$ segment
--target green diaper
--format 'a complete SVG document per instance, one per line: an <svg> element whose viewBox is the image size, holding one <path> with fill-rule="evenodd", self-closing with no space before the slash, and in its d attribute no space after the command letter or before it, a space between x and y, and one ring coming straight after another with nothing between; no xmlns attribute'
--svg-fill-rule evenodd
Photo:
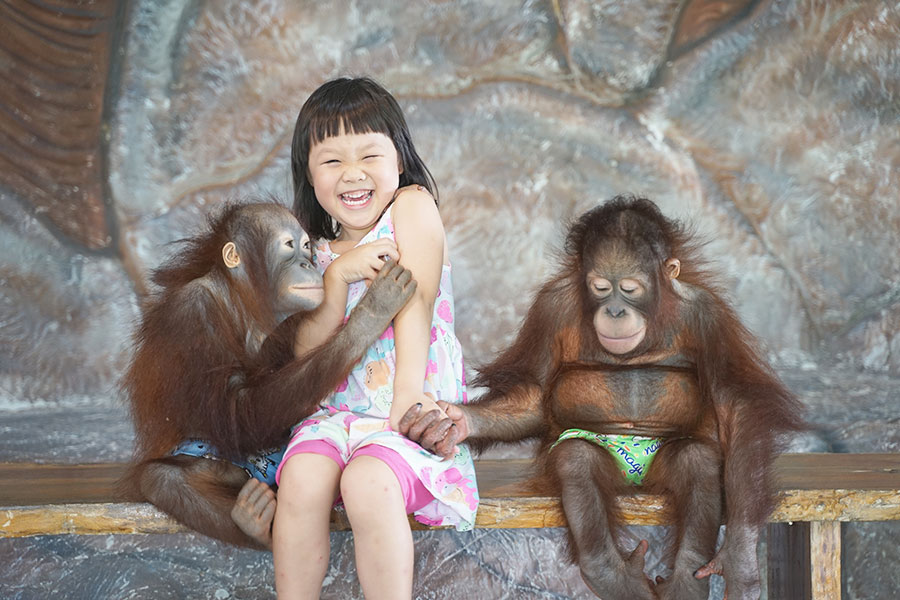
<svg viewBox="0 0 900 600"><path fill-rule="evenodd" d="M622 474L631 485L641 485L656 453L661 446L663 439L633 435L609 434L601 434L582 429L573 428L563 431L556 442L550 448L550 452L562 441L570 439L584 439L608 450L622 470Z"/></svg>

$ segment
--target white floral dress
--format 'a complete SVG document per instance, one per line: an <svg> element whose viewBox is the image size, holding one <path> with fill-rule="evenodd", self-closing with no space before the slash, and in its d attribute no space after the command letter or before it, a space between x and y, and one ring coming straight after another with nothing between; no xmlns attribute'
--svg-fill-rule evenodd
<svg viewBox="0 0 900 600"><path fill-rule="evenodd" d="M396 356L392 324L369 349L344 382L320 404L319 410L295 427L286 454L290 453L291 446L303 441L327 439L346 448L342 453L351 456L357 448L374 443L391 449L410 465L422 483L434 497L432 501L412 514L417 521L432 526L451 525L462 531L473 528L479 499L473 462L466 444L460 444L459 451L452 459L443 460L392 430L388 422L392 399ZM450 267L444 264L432 319L431 338L423 390L435 399L455 403L467 403L463 358L460 345L454 333L454 310ZM385 237L395 239L391 205L373 228L358 243L363 244ZM338 255L332 252L327 241L316 245L314 256L317 267L322 273ZM366 282L360 281L349 286L346 318L367 290Z"/></svg>

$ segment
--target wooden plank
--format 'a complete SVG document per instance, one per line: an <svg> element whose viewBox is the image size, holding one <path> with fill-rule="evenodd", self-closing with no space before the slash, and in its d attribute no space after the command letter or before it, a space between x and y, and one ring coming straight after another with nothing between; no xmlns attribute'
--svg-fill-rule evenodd
<svg viewBox="0 0 900 600"><path fill-rule="evenodd" d="M119 463L69 464L0 463L0 506L34 505L45 504L74 504L110 502L116 500L115 483L125 471L127 465Z"/></svg>
<svg viewBox="0 0 900 600"><path fill-rule="evenodd" d="M767 527L767 597L771 600L811 600L809 522L796 522L794 523L770 523Z"/></svg>
<svg viewBox="0 0 900 600"><path fill-rule="evenodd" d="M776 486L786 498L807 499L815 496L795 493L801 491L834 492L823 494L815 503L823 503L822 508L812 507L804 520L829 520L825 515L844 514L846 520L867 520L866 515L871 515L870 520L892 519L900 504L897 499L879 492L880 505L858 512L842 503L842 489L857 493L868 490L900 492L900 454L822 454L790 454L779 457L775 465ZM0 506L108 502L115 501L114 483L126 469L122 463L62 464L0 463ZM540 495L537 484L531 480L533 462L529 459L476 460L479 487L482 497L528 497ZM790 513L795 515L799 508L791 508ZM817 511L821 511L822 518L816 519Z"/></svg>
<svg viewBox="0 0 900 600"><path fill-rule="evenodd" d="M151 505L144 503L94 503L87 504L45 505L0 509L0 537L21 537L50 534L128 534L171 533L188 530Z"/></svg>
<svg viewBox="0 0 900 600"><path fill-rule="evenodd" d="M834 522L812 521L810 525L810 552L811 574L811 588L813 600L841 600L841 522Z"/></svg>
<svg viewBox="0 0 900 600"><path fill-rule="evenodd" d="M776 483L779 489L801 490L824 489L883 490L887 489L900 490L900 454L892 453L871 454L867 453L852 454L844 453L805 453L803 454L786 454L777 458L775 464Z"/></svg>
<svg viewBox="0 0 900 600"><path fill-rule="evenodd" d="M91 504L76 504L13 506L0 508L0 538L45 534L82 533L156 533L182 530L159 511L146 504L112 503L95 503ZM482 498L476 521L476 528L532 528L565 526L565 520L558 499L554 497L501 497L492 496ZM664 500L658 496L642 495L631 497L622 497L618 501L625 523L637 525L661 525L667 523ZM803 493L811 494L804 502L818 502L822 491L798 492L792 496L791 505L779 504L771 520L775 522L801 522L809 512L804 507ZM841 520L851 520L846 513L861 514L868 520L900 520L900 512L867 514L863 506L843 513L834 513ZM876 492L861 493L843 492L842 501L850 506L880 500ZM337 530L346 529L348 524L342 512L334 511L332 527ZM426 528L415 522L414 529ZM802 506L792 513L792 506Z"/></svg>
<svg viewBox="0 0 900 600"><path fill-rule="evenodd" d="M115 490L116 481L124 474L127 465L119 463L66 464L0 463L0 506L19 506L51 504L113 503L117 498ZM529 458L476 461L479 488L482 495L512 497L533 496L534 492L528 482L532 474L531 469L533 462Z"/></svg>
<svg viewBox="0 0 900 600"><path fill-rule="evenodd" d="M171 533L188 530L151 505L144 503L92 503L80 504L21 506L0 508L0 538L58 534ZM566 522L557 498L547 497L511 498L482 498L476 521L476 528L532 528L565 526ZM633 524L656 525L665 524L665 508L658 497L622 498L621 503L626 513L626 522ZM331 530L349 530L349 522L343 509L332 512ZM410 519L411 526L416 530L431 529Z"/></svg>
<svg viewBox="0 0 900 600"><path fill-rule="evenodd" d="M877 521L900 520L900 490L812 489L814 490L783 490L778 493L778 502L769 520L773 522L814 521Z"/></svg>
<svg viewBox="0 0 900 600"><path fill-rule="evenodd" d="M0 463L0 508L0 538L45 533L152 533L182 530L176 524L148 505L114 503L114 483L125 467L119 464L73 465L41 465ZM778 501L770 522L819 521L900 520L900 455L817 455L784 455L776 465L780 489ZM475 461L482 500L476 523L477 527L508 528L564 526L565 521L557 498L540 491L540 487L531 477L531 461L526 459ZM657 525L667 523L664 498L644 494L619 498L620 510L628 524ZM347 528L346 516L336 512L332 521L335 529ZM851 489L833 489L849 485L857 486Z"/></svg>

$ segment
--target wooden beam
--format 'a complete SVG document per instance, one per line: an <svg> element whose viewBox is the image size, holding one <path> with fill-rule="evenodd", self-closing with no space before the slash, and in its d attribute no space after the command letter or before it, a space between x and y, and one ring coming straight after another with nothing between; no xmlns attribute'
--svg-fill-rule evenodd
<svg viewBox="0 0 900 600"><path fill-rule="evenodd" d="M117 495L115 489L117 480L124 474L126 465L119 463L68 464L0 463L0 506L55 504L67 504L108 503L116 500Z"/></svg>
<svg viewBox="0 0 900 600"><path fill-rule="evenodd" d="M810 555L809 522L796 522L794 523L770 523L767 528L767 596L769 600L811 600Z"/></svg>
<svg viewBox="0 0 900 600"><path fill-rule="evenodd" d="M141 503L95 503L91 504L73 504L18 507L4 509L0 508L0 537L22 537L40 535L71 534L142 534L183 532L188 530L149 504Z"/></svg>
<svg viewBox="0 0 900 600"><path fill-rule="evenodd" d="M877 521L900 520L900 489L871 490L838 488L840 489L782 490L777 494L778 502L769 520L773 522L818 521ZM836 481L834 485L842 485L843 482Z"/></svg>
<svg viewBox="0 0 900 600"><path fill-rule="evenodd" d="M812 521L810 525L810 542L811 588L813 600L840 600L841 596L841 522Z"/></svg>
<svg viewBox="0 0 900 600"><path fill-rule="evenodd" d="M150 505L115 502L115 482L125 467L119 464L66 465L0 464L0 537L69 533L158 533L184 530ZM867 521L900 520L900 455L818 455L784 455L776 465L778 476L778 503L769 521L782 523L805 521ZM553 527L566 525L557 497L540 492L540 486L530 478L532 461L522 460L476 460L481 499L476 527L495 528ZM618 499L620 510L628 524L660 525L668 522L663 497L639 494ZM346 529L346 516L336 510L332 525L334 529Z"/></svg>

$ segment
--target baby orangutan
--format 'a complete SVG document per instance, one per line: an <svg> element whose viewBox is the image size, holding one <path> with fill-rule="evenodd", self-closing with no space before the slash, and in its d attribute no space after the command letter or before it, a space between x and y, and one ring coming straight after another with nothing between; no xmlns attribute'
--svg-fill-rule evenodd
<svg viewBox="0 0 900 600"><path fill-rule="evenodd" d="M664 217L654 203L645 199L618 197L584 214L569 230L561 272L541 287L513 344L480 373L474 384L488 389L474 404L443 406L454 426L431 415L409 416L401 426L411 437L442 452L462 439L482 448L494 442L539 437L538 466L560 494L570 533L571 551L589 588L603 599L706 599L711 573L724 576L729 600L756 600L760 592L756 545L773 502L769 472L783 434L803 429L799 403L771 371L753 339L700 264L696 244L681 225ZM647 541L624 553L615 545L615 531L623 525L614 501L618 495L635 492L637 485L647 492L667 495L673 526L672 574L652 582L643 572ZM723 520L726 525L725 543L716 551L717 533Z"/></svg>

